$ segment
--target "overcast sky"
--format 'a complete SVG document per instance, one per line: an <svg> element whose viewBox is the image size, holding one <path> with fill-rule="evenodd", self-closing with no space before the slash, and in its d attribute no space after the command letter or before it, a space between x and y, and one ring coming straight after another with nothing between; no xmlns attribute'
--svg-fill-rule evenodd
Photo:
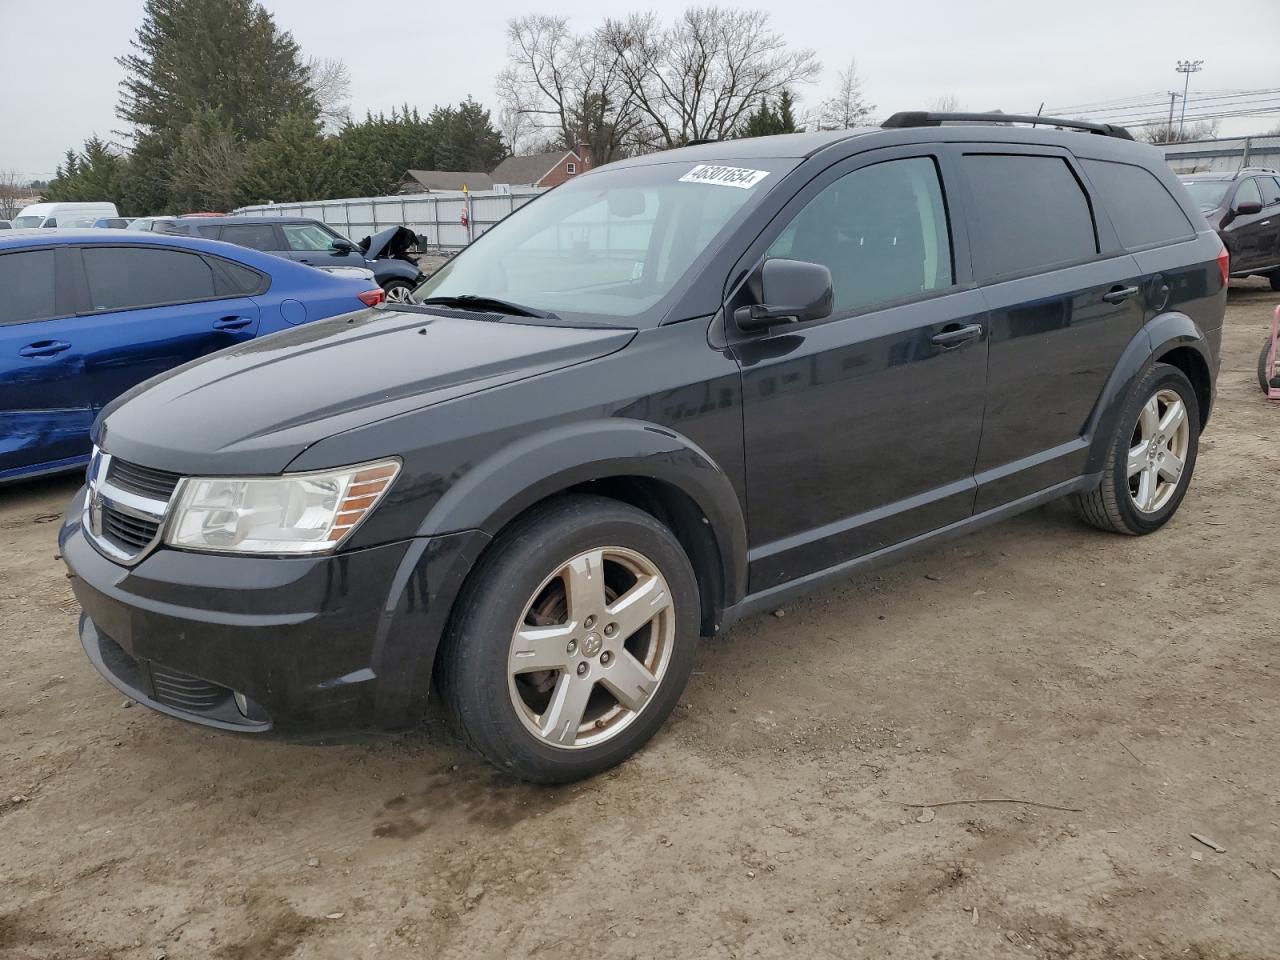
<svg viewBox="0 0 1280 960"><path fill-rule="evenodd" d="M1181 88L1182 76L1173 69L1178 58L1204 59L1204 71L1191 77L1192 93L1280 86L1275 56L1280 35L1280 4L1275 0L1234 0L1230 5L1193 0L911 0L838 3L833 0L769 0L751 5L772 12L775 26L793 46L813 48L826 68L820 83L799 89L804 104L813 104L835 87L837 71L855 56L866 93L881 117L895 110L923 108L943 94L954 94L965 108L1034 112L1043 102L1049 109ZM405 102L423 109L471 96L495 108L494 77L505 63L504 22L533 8L513 0L360 3L355 0L264 0L280 27L293 33L305 55L342 58L351 69L353 113L384 110ZM63 152L96 133L108 138L120 125L113 114L121 73L113 58L125 52L142 15L142 0L0 0L5 85L0 97L0 170L14 169L37 179L50 177ZM606 14L652 8L668 18L689 4L660 0L624 5L562 0L546 8L568 15L579 29L593 26ZM1223 122L1219 135L1260 131L1280 125L1280 114Z"/></svg>

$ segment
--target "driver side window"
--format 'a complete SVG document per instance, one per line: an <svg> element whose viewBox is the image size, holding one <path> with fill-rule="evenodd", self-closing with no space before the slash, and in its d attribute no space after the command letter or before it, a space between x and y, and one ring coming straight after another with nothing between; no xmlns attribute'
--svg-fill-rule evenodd
<svg viewBox="0 0 1280 960"><path fill-rule="evenodd" d="M795 217L772 244L765 257L807 261L826 265L832 274L835 313L844 313L953 285L952 254L947 217L936 164L929 157L887 161L853 171L822 190Z"/></svg>
<svg viewBox="0 0 1280 960"><path fill-rule="evenodd" d="M322 229L312 224L283 224L282 229L289 248L294 251L326 251L330 249L335 238Z"/></svg>

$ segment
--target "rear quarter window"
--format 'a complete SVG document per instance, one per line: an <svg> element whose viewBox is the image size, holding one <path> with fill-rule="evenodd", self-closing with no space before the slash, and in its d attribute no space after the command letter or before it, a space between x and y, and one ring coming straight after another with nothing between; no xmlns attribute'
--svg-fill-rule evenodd
<svg viewBox="0 0 1280 960"><path fill-rule="evenodd" d="M1190 239L1195 235L1194 227L1177 202L1155 175L1142 167L1124 163L1086 159L1081 161L1086 174L1103 201L1122 245L1130 249Z"/></svg>
<svg viewBox="0 0 1280 960"><path fill-rule="evenodd" d="M1028 273L1089 258L1098 252L1095 226L1087 197L1068 162L1062 157L1013 154L966 154L961 160L974 208L969 214L973 267L978 280Z"/></svg>

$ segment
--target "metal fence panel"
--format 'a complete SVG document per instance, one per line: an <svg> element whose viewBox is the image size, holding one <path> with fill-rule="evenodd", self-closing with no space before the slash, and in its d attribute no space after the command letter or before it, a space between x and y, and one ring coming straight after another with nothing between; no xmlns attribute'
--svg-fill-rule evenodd
<svg viewBox="0 0 1280 960"><path fill-rule="evenodd" d="M327 200L248 206L233 211L238 215L293 217L307 217L320 220L352 239L357 240L390 226L405 225L426 239L426 246L449 250L460 249L513 211L544 191L539 188L510 193L476 192L467 196L459 192ZM463 222L463 211L468 212L468 224Z"/></svg>

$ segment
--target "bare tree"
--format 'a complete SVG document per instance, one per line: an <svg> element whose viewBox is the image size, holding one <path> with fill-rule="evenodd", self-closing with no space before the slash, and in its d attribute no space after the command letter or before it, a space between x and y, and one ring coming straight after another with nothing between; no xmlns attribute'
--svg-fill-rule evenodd
<svg viewBox="0 0 1280 960"><path fill-rule="evenodd" d="M508 22L509 66L499 75L497 85L504 112L527 119L530 129L524 132L529 140L549 139L565 147L587 146L595 164L605 163L628 153L643 122L635 100L624 81L621 57L602 42L598 31L584 35L573 34L565 16L529 15Z"/></svg>
<svg viewBox="0 0 1280 960"><path fill-rule="evenodd" d="M768 13L711 6L687 9L671 26L663 29L654 14L634 14L624 20L608 20L600 32L604 43L620 59L627 88L645 118L657 146L670 148L697 139L727 139L763 100L779 95L783 89L815 80L821 69L813 50L789 50L784 38L772 29Z"/></svg>
<svg viewBox="0 0 1280 960"><path fill-rule="evenodd" d="M1216 135L1218 128L1218 121L1207 121L1187 122L1181 125L1175 120L1172 126L1165 123L1145 127L1137 135L1138 139L1148 143L1159 144L1186 142L1212 138Z"/></svg>
<svg viewBox="0 0 1280 960"><path fill-rule="evenodd" d="M876 106L867 102L862 90L862 83L856 68L856 61L851 58L847 68L838 73L839 82L836 95L820 104L816 126L821 130L840 130L852 128L866 123Z"/></svg>
<svg viewBox="0 0 1280 960"><path fill-rule="evenodd" d="M341 59L312 57L308 61L306 69L312 91L319 109L319 118L325 129L332 132L340 128L349 119L350 74L346 65Z"/></svg>
<svg viewBox="0 0 1280 960"><path fill-rule="evenodd" d="M936 98L931 102L927 108L929 112L948 113L963 112L966 108L954 93L947 93Z"/></svg>
<svg viewBox="0 0 1280 960"><path fill-rule="evenodd" d="M17 171L11 170L0 170L0 219L10 220L14 218L22 208L29 202L31 190L29 186Z"/></svg>

